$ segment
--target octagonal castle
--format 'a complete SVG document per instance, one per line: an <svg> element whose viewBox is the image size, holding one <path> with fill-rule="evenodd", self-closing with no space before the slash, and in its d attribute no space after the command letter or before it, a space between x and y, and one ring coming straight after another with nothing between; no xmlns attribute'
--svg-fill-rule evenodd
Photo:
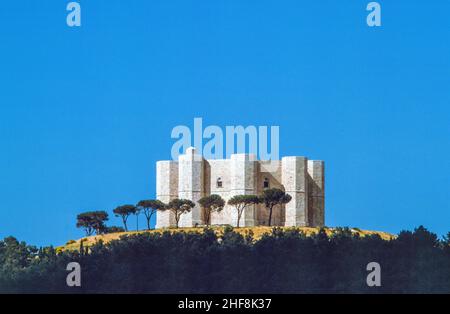
<svg viewBox="0 0 450 314"><path fill-rule="evenodd" d="M284 157L280 160L272 161L260 161L255 159L254 155L244 154L232 154L230 159L219 159L207 160L203 158L192 147L187 149L185 154L179 156L178 161L157 161L157 199L166 203L175 198L192 200L196 205L191 212L181 215L179 227L192 227L203 225L201 209L197 202L200 198L213 194L220 195L226 202L234 195L248 194L261 195L264 189L271 188L278 188L283 190L291 196L292 200L281 208L273 211L272 226L323 226L325 222L324 217L325 208L324 179L324 161L309 160L305 157ZM246 209L241 218L240 226L255 226L268 224L268 212L262 203ZM231 205L226 205L222 211L211 213L211 225L227 225L237 226L237 212ZM157 211L156 228L175 226L175 221L172 211Z"/></svg>

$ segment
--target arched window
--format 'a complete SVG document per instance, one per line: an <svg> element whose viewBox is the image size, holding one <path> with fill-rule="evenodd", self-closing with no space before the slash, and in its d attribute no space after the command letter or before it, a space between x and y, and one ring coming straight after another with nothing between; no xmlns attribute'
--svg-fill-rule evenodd
<svg viewBox="0 0 450 314"><path fill-rule="evenodd" d="M266 178L264 178L263 187L266 188L264 189L269 188L269 180L266 176Z"/></svg>
<svg viewBox="0 0 450 314"><path fill-rule="evenodd" d="M216 187L218 188L222 188L223 184L222 183L222 179L219 177L216 182Z"/></svg>

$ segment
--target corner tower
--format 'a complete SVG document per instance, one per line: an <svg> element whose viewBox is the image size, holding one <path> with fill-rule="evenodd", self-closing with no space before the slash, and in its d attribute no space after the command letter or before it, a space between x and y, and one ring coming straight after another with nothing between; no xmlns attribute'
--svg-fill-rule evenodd
<svg viewBox="0 0 450 314"><path fill-rule="evenodd" d="M204 161L201 155L197 154L195 148L191 147L187 149L185 154L179 156L178 165L178 198L183 199L187 199L192 201L197 204L191 211L180 216L179 227L192 227L203 224L202 219L201 210L198 201L203 197L204 191Z"/></svg>
<svg viewBox="0 0 450 314"><path fill-rule="evenodd" d="M156 164L156 198L164 203L167 203L174 199L178 197L178 162L174 161L158 161ZM174 216L172 212L168 210L164 211L158 211L156 215L156 228L168 227L176 225Z"/></svg>
<svg viewBox="0 0 450 314"><path fill-rule="evenodd" d="M230 180L231 184L230 191L230 198L236 195L252 195L257 194L256 187L256 174L257 164L255 155L243 154L232 154L230 162ZM248 206L244 211L241 218L241 226L256 226L256 210L254 205L252 206ZM237 212L233 210L231 213L231 222L233 226L237 226Z"/></svg>
<svg viewBox="0 0 450 314"><path fill-rule="evenodd" d="M292 196L292 200L285 205L285 226L309 226L308 219L308 193L307 170L307 158L303 157L282 157L282 185L284 186L285 192Z"/></svg>
<svg viewBox="0 0 450 314"><path fill-rule="evenodd" d="M321 227L325 225L325 189L324 162L317 160L308 160L308 186L309 192L308 190L309 198L308 196L309 216L309 221L312 226L317 226Z"/></svg>

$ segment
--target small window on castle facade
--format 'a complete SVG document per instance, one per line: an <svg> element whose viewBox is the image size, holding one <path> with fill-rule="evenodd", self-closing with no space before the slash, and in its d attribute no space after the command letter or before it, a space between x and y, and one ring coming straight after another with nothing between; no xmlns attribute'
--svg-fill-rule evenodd
<svg viewBox="0 0 450 314"><path fill-rule="evenodd" d="M223 183L222 185L222 179L219 177L216 182L216 187L218 188L222 188Z"/></svg>
<svg viewBox="0 0 450 314"><path fill-rule="evenodd" d="M269 188L269 179L267 178L265 178L263 183L263 187L265 188Z"/></svg>

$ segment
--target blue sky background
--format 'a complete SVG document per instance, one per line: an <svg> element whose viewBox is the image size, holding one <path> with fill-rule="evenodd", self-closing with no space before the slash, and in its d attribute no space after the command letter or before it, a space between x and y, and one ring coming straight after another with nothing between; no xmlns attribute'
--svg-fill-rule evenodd
<svg viewBox="0 0 450 314"><path fill-rule="evenodd" d="M156 1L82 0L82 28L74 29L65 25L67 1L29 1L2 1L0 14L0 237L11 235L36 245L62 244L84 234L75 228L76 213L88 210L111 210L116 206L155 196L155 161L170 158L172 127L182 124L192 126L194 117L203 117L203 125L280 125L280 155L303 155L326 161L326 224L396 232L423 224L440 235L450 231L449 181L450 127L450 1L382 1L382 27L374 29L366 25L366 1L328 1L172 0ZM121 224L113 216L109 224Z"/></svg>

